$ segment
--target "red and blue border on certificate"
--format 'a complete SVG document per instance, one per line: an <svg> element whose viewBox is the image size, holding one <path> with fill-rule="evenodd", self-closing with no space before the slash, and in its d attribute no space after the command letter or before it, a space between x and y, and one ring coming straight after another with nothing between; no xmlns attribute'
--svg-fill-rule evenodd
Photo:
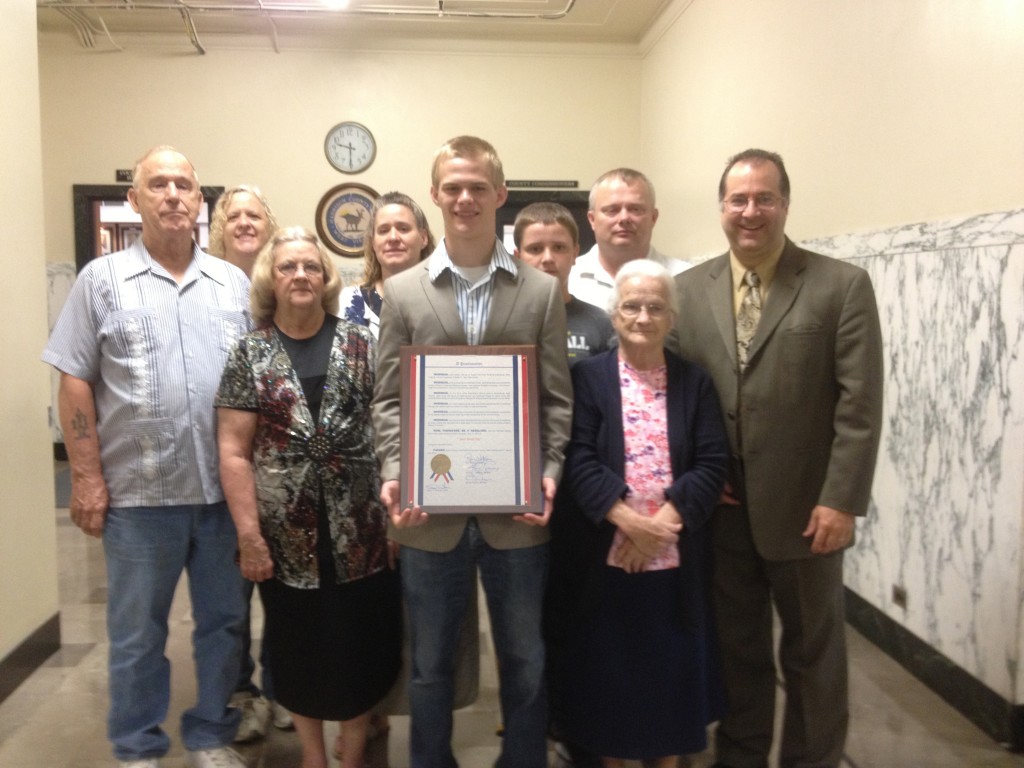
<svg viewBox="0 0 1024 768"><path fill-rule="evenodd" d="M524 513L529 512L542 513L544 500L541 484L538 390L537 381L536 348L531 345L512 346L410 346L401 348L401 479L403 506L418 505L429 513ZM426 385L425 367L433 356L455 356L480 355L509 357L512 367L513 400L514 482L509 504L461 505L424 505L424 489L428 474L436 480L440 470L448 471L447 467L432 467L424 449L427 418L425 411Z"/></svg>

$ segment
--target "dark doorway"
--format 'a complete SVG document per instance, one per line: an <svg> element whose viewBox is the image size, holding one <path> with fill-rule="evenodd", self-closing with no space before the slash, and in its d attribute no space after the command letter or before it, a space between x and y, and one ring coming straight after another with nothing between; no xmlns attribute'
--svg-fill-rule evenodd
<svg viewBox="0 0 1024 768"><path fill-rule="evenodd" d="M561 204L571 212L579 230L580 255L586 253L595 243L593 232L587 217L589 192L577 190L509 190L507 202L497 211L496 225L498 238L502 240L505 226L513 224L516 216L527 205L537 202L552 202Z"/></svg>
<svg viewBox="0 0 1024 768"><path fill-rule="evenodd" d="M142 228L129 226L106 228L101 225L98 210L102 203L124 203L130 185L73 185L73 208L75 235L75 261L78 272L93 258L126 247ZM207 213L207 222L211 217L218 198L224 192L224 186L201 186Z"/></svg>

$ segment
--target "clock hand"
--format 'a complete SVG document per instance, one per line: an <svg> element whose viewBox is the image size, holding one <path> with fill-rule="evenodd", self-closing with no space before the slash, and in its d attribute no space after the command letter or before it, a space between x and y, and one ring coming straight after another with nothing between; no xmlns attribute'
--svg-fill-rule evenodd
<svg viewBox="0 0 1024 768"><path fill-rule="evenodd" d="M349 150L349 165L353 165L353 160L352 155L356 148L355 148L350 141L347 145L343 145L342 148Z"/></svg>

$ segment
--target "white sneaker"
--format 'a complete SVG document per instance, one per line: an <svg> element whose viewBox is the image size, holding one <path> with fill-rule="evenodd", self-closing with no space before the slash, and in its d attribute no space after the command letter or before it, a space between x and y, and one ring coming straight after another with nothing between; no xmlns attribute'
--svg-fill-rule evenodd
<svg viewBox="0 0 1024 768"><path fill-rule="evenodd" d="M245 761L237 752L227 747L220 747L200 750L189 750L187 763L194 768L247 768Z"/></svg>
<svg viewBox="0 0 1024 768"><path fill-rule="evenodd" d="M243 692L234 694L230 701L230 706L241 709L241 720L234 741L236 743L246 743L262 738L266 735L268 721L270 714L270 704L264 697Z"/></svg>
<svg viewBox="0 0 1024 768"><path fill-rule="evenodd" d="M158 761L155 757L149 759L145 759L125 761L119 761L119 768L158 768Z"/></svg>
<svg viewBox="0 0 1024 768"><path fill-rule="evenodd" d="M294 730L294 723L291 713L284 707L275 701L269 701L272 715L272 721L274 726L281 730Z"/></svg>

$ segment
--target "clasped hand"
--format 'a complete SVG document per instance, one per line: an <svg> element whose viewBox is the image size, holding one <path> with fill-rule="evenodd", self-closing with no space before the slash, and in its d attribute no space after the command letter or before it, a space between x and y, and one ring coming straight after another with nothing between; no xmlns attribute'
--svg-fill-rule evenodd
<svg viewBox="0 0 1024 768"><path fill-rule="evenodd" d="M614 563L629 573L636 573L647 569L650 563L668 547L676 545L683 526L681 518L672 501L666 501L653 516L648 517L635 511L622 501L618 501L605 517L621 530L627 539L617 552Z"/></svg>

